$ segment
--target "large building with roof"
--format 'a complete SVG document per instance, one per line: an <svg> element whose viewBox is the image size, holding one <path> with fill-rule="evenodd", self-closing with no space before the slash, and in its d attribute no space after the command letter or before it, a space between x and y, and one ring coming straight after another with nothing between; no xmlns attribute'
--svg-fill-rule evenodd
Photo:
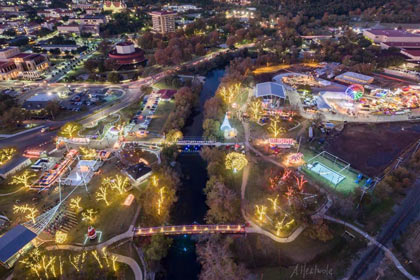
<svg viewBox="0 0 420 280"><path fill-rule="evenodd" d="M22 225L18 225L13 228L0 237L0 264L7 268L11 268L21 255L26 251L31 248L32 242L37 236L37 234Z"/></svg>
<svg viewBox="0 0 420 280"><path fill-rule="evenodd" d="M348 84L369 84L373 82L374 80L374 78L370 76L364 75L359 73L351 72L346 72L344 73L339 75L335 77L335 80Z"/></svg>
<svg viewBox="0 0 420 280"><path fill-rule="evenodd" d="M260 83L255 85L254 93L255 97L262 100L264 107L268 109L278 108L284 104L287 98L286 90L283 85L278 83L272 82L266 82L264 83Z"/></svg>
<svg viewBox="0 0 420 280"><path fill-rule="evenodd" d="M49 61L47 56L42 54L30 53L21 53L18 47L8 47L0 50L0 80L5 80L14 79L20 77L24 79L31 80L35 80L41 77L42 72L49 68Z"/></svg>
<svg viewBox="0 0 420 280"><path fill-rule="evenodd" d="M420 42L420 35L408 32L404 30L386 29L369 29L363 31L363 35L374 42L378 44L386 42L396 42L415 43Z"/></svg>

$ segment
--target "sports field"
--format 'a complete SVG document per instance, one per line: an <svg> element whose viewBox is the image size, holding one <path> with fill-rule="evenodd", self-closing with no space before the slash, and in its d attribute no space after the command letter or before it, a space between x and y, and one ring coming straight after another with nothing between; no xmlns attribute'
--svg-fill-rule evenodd
<svg viewBox="0 0 420 280"><path fill-rule="evenodd" d="M328 157L324 156L319 156L314 158L318 153L313 152L309 150L300 150L304 155L305 163L312 159L309 165L302 166L302 170L310 177L314 180L332 189L345 195L352 193L356 188L364 185L366 180L365 176L358 184L355 182L358 176L358 172L354 171L351 167L345 169L346 165L345 162Z"/></svg>

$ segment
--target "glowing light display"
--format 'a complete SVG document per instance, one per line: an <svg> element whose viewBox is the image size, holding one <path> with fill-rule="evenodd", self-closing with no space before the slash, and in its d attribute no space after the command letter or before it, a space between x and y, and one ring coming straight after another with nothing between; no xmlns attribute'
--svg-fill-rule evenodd
<svg viewBox="0 0 420 280"><path fill-rule="evenodd" d="M126 188L130 185L129 180L127 177L119 176L121 175L115 175L117 176L104 178L103 183L103 184L108 186L112 189L114 189L118 191L120 195L126 192Z"/></svg>
<svg viewBox="0 0 420 280"><path fill-rule="evenodd" d="M286 132L286 130L282 127L280 125L281 121L280 116L277 115L272 118L271 117L270 125L268 128L268 129L272 134L274 138L276 138L282 134Z"/></svg>
<svg viewBox="0 0 420 280"><path fill-rule="evenodd" d="M82 220L87 222L88 223L94 223L94 222L96 218L97 211L95 211L92 209L87 209L86 211L82 213Z"/></svg>
<svg viewBox="0 0 420 280"><path fill-rule="evenodd" d="M99 201L105 201L103 202L107 205L105 206L109 206L110 204L108 200L108 187L105 185L102 186L101 185L96 193L96 200Z"/></svg>
<svg viewBox="0 0 420 280"><path fill-rule="evenodd" d="M71 199L70 202L69 207L75 211L76 212L78 212L82 210L83 208L80 206L81 198L82 197L78 196L76 197Z"/></svg>
<svg viewBox="0 0 420 280"><path fill-rule="evenodd" d="M16 149L12 148L2 148L4 149L0 149L0 166L3 165L11 159L13 159L12 158L16 152Z"/></svg>
<svg viewBox="0 0 420 280"><path fill-rule="evenodd" d="M91 149L86 147L81 146L80 149L82 155L85 160L90 160L95 159L98 155L97 151L95 149Z"/></svg>
<svg viewBox="0 0 420 280"><path fill-rule="evenodd" d="M263 205L255 205L256 209L256 214L258 218L258 220L262 222L264 219L266 213L267 207Z"/></svg>
<svg viewBox="0 0 420 280"><path fill-rule="evenodd" d="M134 198L135 198L133 194L129 194L124 201L123 205L126 206L130 206L134 200Z"/></svg>
<svg viewBox="0 0 420 280"><path fill-rule="evenodd" d="M278 208L278 201L279 195L278 195L274 198L268 198L268 200L272 203L272 207L275 214L276 213Z"/></svg>
<svg viewBox="0 0 420 280"><path fill-rule="evenodd" d="M305 180L303 175L299 176L301 177L295 177L299 191L303 191L303 187L306 182L307 184L307 181Z"/></svg>
<svg viewBox="0 0 420 280"><path fill-rule="evenodd" d="M356 84L352 84L354 85L351 85L346 89L345 94L350 98L355 101L361 99L364 93L364 89L362 85Z"/></svg>
<svg viewBox="0 0 420 280"><path fill-rule="evenodd" d="M225 165L226 169L231 170L232 170L235 172L242 170L248 163L248 160L247 160L245 155L237 152L232 152L228 154L225 159Z"/></svg>
<svg viewBox="0 0 420 280"><path fill-rule="evenodd" d="M158 215L161 215L161 210L164 199L164 194L165 188L163 187L162 186L159 190L159 194L160 196L158 200L157 205Z"/></svg>
<svg viewBox="0 0 420 280"><path fill-rule="evenodd" d="M21 175L17 175L13 177L11 182L9 183L12 184L17 185L21 185L24 187L28 187L28 189L31 185L31 183L30 183L32 178L36 177L36 175L27 170L25 170Z"/></svg>
<svg viewBox="0 0 420 280"><path fill-rule="evenodd" d="M77 132L80 130L81 126L80 124L71 122L64 125L64 126L61 130L60 134L68 138L72 138L76 136L77 136Z"/></svg>
<svg viewBox="0 0 420 280"><path fill-rule="evenodd" d="M283 162L286 166L300 166L304 164L305 163L304 159L304 155L301 153L289 153L285 158Z"/></svg>
<svg viewBox="0 0 420 280"><path fill-rule="evenodd" d="M250 108L249 106L252 116L252 118L256 121L258 121L260 118L262 110L262 102L258 99L251 103Z"/></svg>
<svg viewBox="0 0 420 280"><path fill-rule="evenodd" d="M34 223L36 222L35 219L38 212L38 211L36 208L28 206L27 204L26 204L22 206L14 205L13 208L13 212L15 213L19 213L26 214L25 218L29 219Z"/></svg>
<svg viewBox="0 0 420 280"><path fill-rule="evenodd" d="M56 232L55 237L55 242L58 244L62 244L67 240L68 234L63 232L59 230L59 231Z"/></svg>

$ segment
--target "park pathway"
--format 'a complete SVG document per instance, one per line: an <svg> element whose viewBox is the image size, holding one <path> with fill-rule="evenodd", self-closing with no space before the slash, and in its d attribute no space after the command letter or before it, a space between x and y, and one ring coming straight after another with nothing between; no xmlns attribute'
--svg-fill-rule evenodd
<svg viewBox="0 0 420 280"><path fill-rule="evenodd" d="M405 275L408 279L415 280L419 280L420 278L416 277L412 275L403 267L399 261L392 252L392 251L379 242L374 238L367 233L355 226L342 220L327 215L323 215L323 219L327 220L332 222L341 224L349 228L358 233L373 244L385 252L385 256L391 260L395 265L399 271Z"/></svg>

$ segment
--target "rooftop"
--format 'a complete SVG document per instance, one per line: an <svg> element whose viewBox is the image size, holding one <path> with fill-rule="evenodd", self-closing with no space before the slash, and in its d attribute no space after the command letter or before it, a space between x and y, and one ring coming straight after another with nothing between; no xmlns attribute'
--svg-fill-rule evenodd
<svg viewBox="0 0 420 280"><path fill-rule="evenodd" d="M17 253L26 245L33 240L36 236L36 234L22 225L18 225L13 228L0 237L0 261L4 263L8 261L11 257Z"/></svg>
<svg viewBox="0 0 420 280"><path fill-rule="evenodd" d="M261 97L273 95L282 98L286 98L286 94L284 88L281 84L272 82L267 82L263 83L260 83L256 85L256 89L255 93L256 97Z"/></svg>
<svg viewBox="0 0 420 280"><path fill-rule="evenodd" d="M55 100L58 98L57 95L53 94L38 94L31 97L26 100L28 102L46 102L50 101Z"/></svg>
<svg viewBox="0 0 420 280"><path fill-rule="evenodd" d="M387 29L371 29L366 31L369 32L375 35L379 36L398 37L420 37L420 35L414 34L403 30Z"/></svg>
<svg viewBox="0 0 420 280"><path fill-rule="evenodd" d="M148 14L155 15L169 15L176 14L176 12L170 11L153 11Z"/></svg>
<svg viewBox="0 0 420 280"><path fill-rule="evenodd" d="M367 81L371 80L373 78L370 76L364 75L359 73L351 72L346 72L337 76L336 78L349 79L349 78L351 79L352 78L360 80Z"/></svg>

